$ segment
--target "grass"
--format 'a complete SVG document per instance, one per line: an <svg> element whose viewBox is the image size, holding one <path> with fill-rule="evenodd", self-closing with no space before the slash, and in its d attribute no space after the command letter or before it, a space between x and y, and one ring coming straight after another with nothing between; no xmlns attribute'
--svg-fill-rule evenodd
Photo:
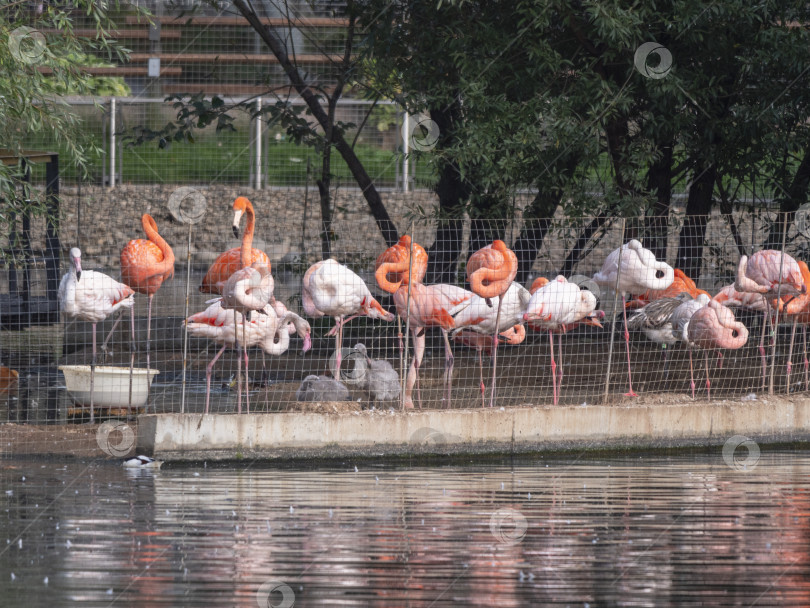
<svg viewBox="0 0 810 608"><path fill-rule="evenodd" d="M122 146L118 151L120 166L119 183L151 184L162 183L239 183L248 184L251 172L253 159L246 131L216 136L203 137L192 143L172 143L167 149L159 149L154 142L135 147ZM307 159L310 163L310 184L320 175L321 159L315 150L288 142L270 139L263 152L263 172L266 184L272 186L304 186L307 180ZM358 144L354 150L376 186L395 186L398 168L401 174L402 158L400 154L371 145ZM331 172L341 185L354 186L354 180L346 164L337 152L333 151L331 159ZM420 183L431 182L431 173L426 161L411 160L411 175ZM60 156L61 178L67 182L76 182L78 176L76 168L66 161L66 156ZM99 184L102 180L103 156L92 158L91 180ZM66 153L60 147L34 142L31 146L37 149L56 149L62 154ZM44 179L44 165L33 169L34 182Z"/></svg>

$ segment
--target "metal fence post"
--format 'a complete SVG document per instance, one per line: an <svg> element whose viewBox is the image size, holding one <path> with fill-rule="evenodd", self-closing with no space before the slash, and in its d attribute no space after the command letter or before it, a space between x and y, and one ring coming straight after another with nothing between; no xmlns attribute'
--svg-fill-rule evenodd
<svg viewBox="0 0 810 608"><path fill-rule="evenodd" d="M408 113L404 110L403 117L403 127L401 132L403 144L402 143L403 153L402 178L402 191L406 194L409 190L409 160L408 156L409 152L410 126L410 118Z"/></svg>
<svg viewBox="0 0 810 608"><path fill-rule="evenodd" d="M116 173L116 98L111 96L110 103L110 170L109 187L111 188L115 187Z"/></svg>
<svg viewBox="0 0 810 608"><path fill-rule="evenodd" d="M257 112L256 117L255 146L255 189L259 190L262 186L262 169L261 165L262 161L262 122L261 118L262 98L258 97L256 100L256 108Z"/></svg>

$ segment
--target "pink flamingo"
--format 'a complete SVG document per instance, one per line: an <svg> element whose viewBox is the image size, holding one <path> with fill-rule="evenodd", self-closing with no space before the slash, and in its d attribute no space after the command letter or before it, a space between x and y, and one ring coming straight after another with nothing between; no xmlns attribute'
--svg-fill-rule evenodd
<svg viewBox="0 0 810 608"><path fill-rule="evenodd" d="M454 315L465 308L473 294L457 286L442 284L426 286L420 282L427 269L427 253L406 234L393 246L378 257L375 277L381 289L393 294L398 313L410 326L414 340L414 356L407 375L404 402L405 408L414 408L412 396L414 384L417 389L417 399L421 405L418 382L418 371L425 351L425 332L427 327L441 327L445 345L444 399L447 408L451 406L452 376L454 360L447 332L455 328ZM413 248L413 261L409 260Z"/></svg>
<svg viewBox="0 0 810 608"><path fill-rule="evenodd" d="M692 346L704 349L707 395L710 399L710 385L707 349L738 349L746 344L748 337L748 330L743 324L735 320L732 311L715 300L711 300L708 304L695 312L689 321L687 331L687 336L689 341L690 369L690 376L692 387L694 387L694 382L692 362Z"/></svg>
<svg viewBox="0 0 810 608"><path fill-rule="evenodd" d="M777 296L782 297L806 293L807 289L798 262L792 257L777 250L763 250L753 253L751 257L741 256L734 285L735 291L757 294L761 294L764 306L763 333L759 348L762 361L763 377L762 385L765 389L767 363L764 342L764 328L771 320L770 308L768 300Z"/></svg>
<svg viewBox="0 0 810 608"><path fill-rule="evenodd" d="M491 357L493 349L493 344L492 335L488 332L482 333L475 329L462 329L453 335L453 339L467 346L475 349L478 352L480 389L482 401L482 407L485 407L485 385L483 379L483 373L482 352L486 351ZM526 332L524 325L516 324L499 333L499 335L504 341L498 340L503 343L511 345L519 345L525 340Z"/></svg>
<svg viewBox="0 0 810 608"><path fill-rule="evenodd" d="M332 259L315 263L307 270L302 280L302 302L306 314L315 318L330 316L335 318L336 324L327 335L336 335L336 366L335 379L340 380L341 353L343 334L343 326L352 319L362 315L390 322L394 320L394 315L384 309L372 295L364 281L350 269Z"/></svg>
<svg viewBox="0 0 810 608"><path fill-rule="evenodd" d="M81 271L81 251L75 247L70 250L71 270L62 277L58 292L58 298L61 310L72 318L87 321L92 324L92 344L93 350L90 381L90 423L94 422L94 376L97 356L96 347L96 325L118 310L134 306L134 291L127 285L116 281L106 274L89 270Z"/></svg>
<svg viewBox="0 0 810 608"><path fill-rule="evenodd" d="M535 291L526 307L523 319L528 322L533 329L549 331L550 345L550 365L552 373L553 393L554 405L558 404L557 382L562 383L562 362L561 360L559 379L557 375L557 367L554 357L553 333L557 332L564 333L571 327L580 322L600 327L599 316L596 310L597 301L595 295L587 290L581 290L579 286L569 282L562 276L558 276L552 281L546 283ZM560 338L560 359L562 359L562 347Z"/></svg>
<svg viewBox="0 0 810 608"><path fill-rule="evenodd" d="M185 323L190 334L196 337L205 337L223 345L206 368L206 393L205 414L209 413L211 375L214 365L228 346L238 348L240 343L237 339L237 327L242 329L241 342L245 348L259 345L264 353L278 355L286 351L289 345L290 334L287 325L290 321L304 341L304 352L310 349L310 325L303 319L294 313L288 311L281 317L277 316L274 307L267 305L262 312L248 312L250 318L244 323L241 315L223 307L220 300L216 300L204 311L190 316Z"/></svg>
<svg viewBox="0 0 810 608"><path fill-rule="evenodd" d="M810 320L810 293L805 293L792 297L785 303L781 303L781 310L787 317L792 319L792 325L788 359L786 373L786 383L788 394L790 391L790 379L792 367L792 355L797 324L801 323L803 327L803 338L804 344L803 353L803 357L805 377L805 388L808 389L808 368L809 364L807 356L807 325ZM810 270L804 261L797 261L805 284L806 285L810 284ZM775 307L780 304L775 300L770 304Z"/></svg>
<svg viewBox="0 0 810 608"><path fill-rule="evenodd" d="M507 292L517 273L518 263L516 255L500 240L496 240L490 245L486 246L472 254L468 260L466 270L472 292L486 299L498 298L498 303L493 341L493 368L491 385L490 408L494 405L496 390L497 349L498 343L497 336L503 299L503 295Z"/></svg>
<svg viewBox="0 0 810 608"><path fill-rule="evenodd" d="M610 253L603 264L602 269L594 275L593 279L597 284L616 290L622 294L622 309L627 357L629 390L626 396L637 396L632 387L629 339L625 304L626 294L637 295L643 294L648 290L662 290L668 288L674 280L674 269L663 261L657 261L653 253L649 250L644 248L639 241L634 239Z"/></svg>
<svg viewBox="0 0 810 608"><path fill-rule="evenodd" d="M519 331L514 328L522 321L523 312L531 297L530 293L520 284L513 282L503 296L500 323L496 327L497 309L480 296L473 294L468 305L454 316L454 322L456 329L453 334L454 340L462 329L467 329L463 333L468 336L471 332L486 336L487 340L483 342L467 338L461 338L462 342L478 350L480 370L483 375L481 349L477 344L488 344L487 348L491 353L494 346L492 337L496 332L504 338L504 332L508 332L506 341L511 344L520 344L524 339L516 340L521 331L525 339L525 328L521 327ZM482 402L484 397L484 389L483 378L481 378Z"/></svg>
<svg viewBox="0 0 810 608"><path fill-rule="evenodd" d="M243 332L245 331L247 315L252 311L264 312L264 308L271 303L274 287L274 281L266 264L262 262L254 262L251 266L245 267L232 274L222 286L222 293L221 302L223 308L233 310L234 319L236 323L237 313L241 313ZM238 362L237 376L238 384L237 413L241 413L241 358L237 358ZM245 387L246 409L249 414L249 390L246 380ZM243 345L246 375L248 367L248 357L247 346Z"/></svg>

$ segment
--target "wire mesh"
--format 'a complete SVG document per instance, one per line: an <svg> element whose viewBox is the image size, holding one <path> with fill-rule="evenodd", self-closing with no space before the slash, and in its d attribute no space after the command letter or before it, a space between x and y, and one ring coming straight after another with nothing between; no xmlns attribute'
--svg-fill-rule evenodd
<svg viewBox="0 0 810 608"><path fill-rule="evenodd" d="M519 344L500 343L497 353L497 406L552 404L555 391L561 406L619 400L629 390L627 348L634 391L646 399L676 403L690 398L690 351L696 398L754 398L769 390L772 368L775 393L788 393L787 362L792 340L791 392L808 390L804 324L781 312L776 332L758 307L756 294L732 312L750 334L743 347L732 349L691 349L681 341L662 346L653 333L631 328L626 346L620 293L617 298L611 285L590 282L610 253L633 237L658 251L658 257L675 267L679 254L701 262L697 287L713 296L734 281L741 252L724 215L706 217L705 240L701 248L678 253L682 215L677 212L665 219L666 239L654 241L655 220L632 222L609 218L597 243L576 253L577 235L594 219L559 216L545 220L462 220L455 239L436 240L438 222L411 220L414 242L427 248L429 257L455 260L450 283L467 290L466 261L478 245L473 238L481 230L502 238L522 256L535 260L517 279L528 289L538 276L553 281L573 254L576 259L566 277L597 293L602 327L584 323L534 330L519 310L509 323L526 325L526 338ZM213 295L198 291L203 277L219 254L242 243L232 232L232 200L242 192L236 187L214 186L197 191L208 204L203 220L190 228L173 217L165 204L173 192L166 186L114 188L63 188L60 234L64 252L73 245L82 249L82 271L99 271L121 281L120 251L130 239L144 238L140 215L149 212L176 256L173 279L165 281L154 297L149 348L150 368L158 370L144 407L109 407L101 394L93 406L100 417L146 412L202 412L205 406L206 368L222 343L191 335L184 350L187 293L189 315L206 309ZM59 367L89 365L92 359L92 324L63 314L58 321L47 298L44 226L37 222L25 240L20 217L4 240L8 261L0 276L0 287L8 304L0 333L0 359L4 375L4 419L17 422L58 422L87 419L88 406L67 389ZM327 393L317 400L339 401L338 409L401 408L403 395L398 389L385 399L369 393L366 359L353 348L361 342L372 359L387 361L416 407L446 408L446 353L442 330L434 325L421 329L415 316L410 321L411 334L406 336L408 308L377 285L374 260L387 248L356 191L345 190L338 202L346 207L335 220L331 257L356 275L336 274L333 293L347 295L361 279L384 310L402 315L390 322L365 315L347 322L342 333L341 393ZM313 348L304 354L301 336L291 335L289 349L280 356L263 355L262 348L250 347L247 378L251 412L307 408L296 397L305 377L335 375L334 312L317 318L303 309L302 284L306 270L321 260L319 210L311 204L305 217L303 191L248 191L255 209L256 225L252 246L267 253L271 263L275 298L310 323ZM487 344L480 351L463 343L449 327L453 358L451 407L481 407L490 397L492 363ZM101 347L117 316L112 313L97 324L98 365L128 370L132 353L130 320L126 310L104 351ZM237 350L228 347L212 369L210 412L237 412ZM757 246L742 248L749 255L760 247L777 216L773 211L736 211L732 219L739 232L750 235ZM134 369L146 369L147 297L135 293ZM407 205L436 203L431 192L386 195L398 226L408 226ZM424 335L426 347L416 382L408 392L407 371L414 360L414 343ZM542 242L522 249L515 244L541 221L548 229ZM807 254L793 227L786 237L785 254L800 260ZM129 374L113 379L119 398L128 399ZM626 301L651 300L637 289ZM60 275L69 271L69 255L63 254ZM552 373L551 341L556 371Z"/></svg>

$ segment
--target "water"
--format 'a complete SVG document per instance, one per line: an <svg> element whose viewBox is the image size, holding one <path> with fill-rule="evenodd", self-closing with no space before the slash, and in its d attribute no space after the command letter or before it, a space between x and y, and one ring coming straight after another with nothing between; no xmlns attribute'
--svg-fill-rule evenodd
<svg viewBox="0 0 810 608"><path fill-rule="evenodd" d="M409 467L349 460L330 468L267 468L257 462L227 467L197 466L129 471L117 463L1 460L3 489L0 493L0 605L5 606L292 606L338 605L343 606L810 606L810 452L763 450L758 464L746 472L728 467L719 453L666 456L642 454L596 459L578 454L481 464Z"/></svg>

